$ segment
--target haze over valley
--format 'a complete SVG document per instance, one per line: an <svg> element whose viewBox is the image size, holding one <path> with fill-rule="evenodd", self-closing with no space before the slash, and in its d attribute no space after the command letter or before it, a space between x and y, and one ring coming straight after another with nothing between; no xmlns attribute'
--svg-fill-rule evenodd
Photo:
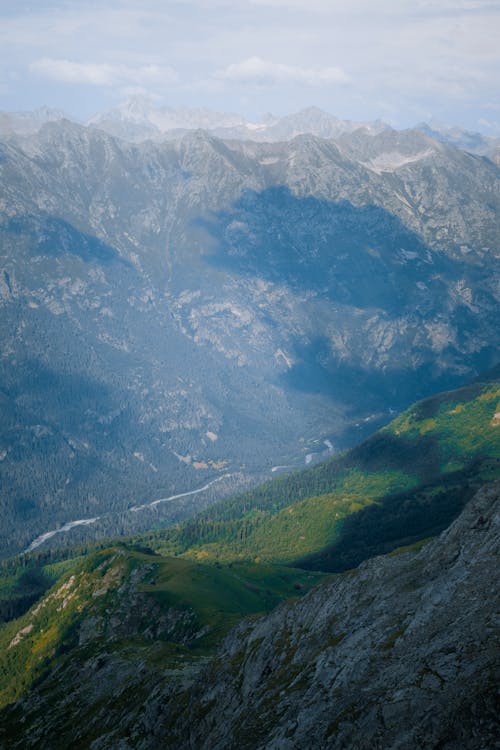
<svg viewBox="0 0 500 750"><path fill-rule="evenodd" d="M128 142L97 128L59 119L37 125L37 132L5 135L2 146L2 259L0 295L3 321L1 466L5 508L2 546L7 554L26 548L41 534L76 521L104 516L105 533L146 528L161 518L176 519L195 507L187 495L219 477L218 495L270 475L274 467L298 467L354 444L415 399L461 384L494 364L497 356L499 169L492 159L465 151L416 129L400 132L384 126L339 125L336 139L306 133L278 142L223 140L198 129L169 138ZM313 131L325 129L324 115L315 111L295 118ZM128 509L182 493L181 502L153 505L154 512L130 513ZM202 493L190 497L205 503L215 495Z"/></svg>
<svg viewBox="0 0 500 750"><path fill-rule="evenodd" d="M19 0L0 7L0 750L477 750L498 746L500 474L500 4L495 0L191 0L180 3L156 0Z"/></svg>

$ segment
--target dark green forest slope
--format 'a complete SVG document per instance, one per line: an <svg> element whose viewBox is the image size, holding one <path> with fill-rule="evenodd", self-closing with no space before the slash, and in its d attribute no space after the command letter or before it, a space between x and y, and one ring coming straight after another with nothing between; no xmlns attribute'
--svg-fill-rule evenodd
<svg viewBox="0 0 500 750"><path fill-rule="evenodd" d="M308 469L266 483L256 489L220 502L181 525L140 537L154 548L162 552L205 560L253 559L300 564L320 569L336 571L352 567L364 559L438 533L456 517L479 484L500 476L500 383L494 370L488 379L419 402L359 446L339 456Z"/></svg>
<svg viewBox="0 0 500 750"><path fill-rule="evenodd" d="M282 600L302 595L325 577L325 573L351 568L366 558L406 546L416 547L449 525L480 486L500 476L500 382L496 371L489 378L417 403L360 446L326 462L266 484L257 489L221 502L182 525L124 540L70 550L40 550L0 563L0 705L6 706L23 697L27 702L38 684L51 699L51 715L30 702L31 740L41 743L46 725L64 741L66 723L64 708L66 690L84 690L84 670L102 671L107 699L97 692L77 698L71 712L83 701L90 712L78 718L84 748L106 728L136 723L135 706L143 711L152 690L182 691L219 647L229 628L244 618L268 611ZM16 708L8 708L0 745L18 736ZM105 702L113 695L113 711Z"/></svg>

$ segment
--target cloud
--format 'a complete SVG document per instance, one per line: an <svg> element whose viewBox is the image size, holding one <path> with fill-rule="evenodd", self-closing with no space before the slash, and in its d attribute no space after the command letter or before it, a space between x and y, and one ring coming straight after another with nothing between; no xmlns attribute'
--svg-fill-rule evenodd
<svg viewBox="0 0 500 750"><path fill-rule="evenodd" d="M231 64L215 75L216 78L235 83L244 83L260 85L270 85L284 83L296 83L307 86L314 87L336 84L347 84L350 80L349 76L339 67L323 67L307 68L266 61L258 57L251 57L239 63Z"/></svg>
<svg viewBox="0 0 500 750"><path fill-rule="evenodd" d="M494 121L484 117L482 117L477 120L478 125L482 128L490 131L496 134L500 133L500 122Z"/></svg>
<svg viewBox="0 0 500 750"><path fill-rule="evenodd" d="M243 109L250 118L269 110L283 113L314 104L345 118L360 120L386 116L388 110L409 126L414 112L428 111L441 120L476 127L479 116L498 121L500 62L498 35L500 0L376 0L246 0L51 0L0 2L0 83L9 90L2 92L2 108L29 109L47 102L85 119L95 110L115 103L115 99L136 91L159 95L171 105L201 105L226 110Z"/></svg>
<svg viewBox="0 0 500 750"><path fill-rule="evenodd" d="M31 72L48 79L66 83L94 85L104 87L122 86L126 85L135 86L175 83L178 79L176 71L171 67L152 64L133 67L119 64L95 63L83 63L64 59L42 58L28 65Z"/></svg>

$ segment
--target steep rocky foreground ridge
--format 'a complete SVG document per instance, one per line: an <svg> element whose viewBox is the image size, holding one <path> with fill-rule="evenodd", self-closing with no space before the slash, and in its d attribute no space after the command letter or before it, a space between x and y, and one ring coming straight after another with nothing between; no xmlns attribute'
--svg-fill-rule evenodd
<svg viewBox="0 0 500 750"><path fill-rule="evenodd" d="M199 504L269 474L276 466L296 467L354 443L416 399L463 382L498 361L498 283L500 170L490 159L471 155L416 131L351 132L330 141L305 134L285 143L222 141L200 130L170 141L127 143L96 129L58 120L44 124L36 134L9 136L0 145L0 302L2 314L0 472L2 487L1 555L25 549L38 535L76 521L107 515L111 535L123 531L114 514L129 514L138 529L180 518ZM151 501L181 494L185 499L157 506L154 518L137 508ZM211 492L188 497L183 494L216 481Z"/></svg>
<svg viewBox="0 0 500 750"><path fill-rule="evenodd" d="M494 747L499 731L495 700L498 683L498 555L500 523L500 483L482 487L448 531L422 547L375 558L318 586L297 601L286 601L267 616L245 620L232 630L215 656L180 650L204 635L191 609L162 608L150 593L166 582L158 572L165 563L151 554L115 552L64 578L20 623L12 623L9 632L11 658L30 641L43 651L54 637L54 623L43 614L58 611L58 622L74 620L64 646L48 657L48 671L20 702L4 709L0 715L0 742L7 748L142 748L203 748L207 750L245 748L249 750L331 748L422 750L432 747L471 750ZM165 655L160 648L165 636L178 643L179 651ZM256 586L247 588L247 595L258 596Z"/></svg>
<svg viewBox="0 0 500 750"><path fill-rule="evenodd" d="M356 570L318 588L297 604L286 604L256 624L243 626L229 637L217 663L213 665L208 689L201 681L191 695L186 721L180 720L194 747L219 748L381 748L491 748L498 737L497 689L499 676L498 609L499 489L498 485L480 491L452 527L418 553L410 552L369 561Z"/></svg>

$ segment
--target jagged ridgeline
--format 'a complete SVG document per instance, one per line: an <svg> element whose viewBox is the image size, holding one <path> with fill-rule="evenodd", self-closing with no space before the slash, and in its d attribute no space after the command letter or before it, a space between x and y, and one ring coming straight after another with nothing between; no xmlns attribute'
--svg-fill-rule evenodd
<svg viewBox="0 0 500 750"><path fill-rule="evenodd" d="M219 498L259 482L278 466L304 467L307 456L350 448L416 400L460 385L497 363L500 342L498 324L498 238L500 234L500 171L492 160L453 147L419 131L355 130L329 140L308 135L273 143L221 140L201 130L168 140L129 143L96 129L58 119L32 134L3 137L0 146L0 305L2 332L0 355L0 556L6 557L27 548L39 535L77 520L99 517L100 531L109 536L150 530L154 514L130 512L131 507L199 488L216 479ZM216 498L198 494L185 500L184 517ZM170 502L157 509L153 520L182 520Z"/></svg>
<svg viewBox="0 0 500 750"><path fill-rule="evenodd" d="M220 502L182 525L143 537L152 547L163 552L204 560L260 559L290 563L298 561L307 568L336 571L353 567L364 559L439 533L456 517L479 484L500 476L500 383L497 367L486 380L418 402L358 447L311 468L266 483L254 490Z"/></svg>

